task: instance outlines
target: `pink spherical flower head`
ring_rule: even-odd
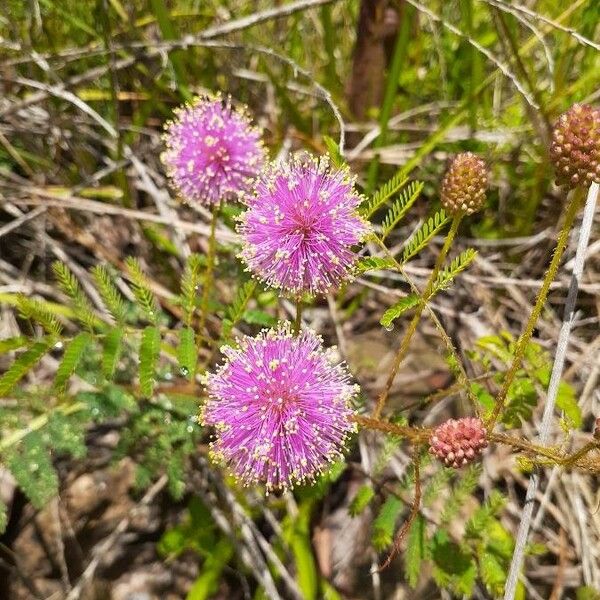
[[[447,466],[457,468],[474,461],[488,445],[486,437],[486,430],[482,420],[476,417],[466,417],[458,419],[450,419],[441,424],[434,430],[430,439],[430,453],[434,455]]]
[[[224,200],[240,198],[251,191],[257,175],[265,162],[266,154],[259,129],[251,125],[251,121],[245,109],[233,107],[230,99],[218,95],[210,97],[199,97],[191,104],[176,109],[176,118],[166,124],[164,137],[166,148],[162,156],[168,175],[177,191],[186,201],[204,204],[214,204]]]
[[[202,411],[201,421],[216,428],[215,440],[211,444],[213,458],[229,467],[244,485],[264,482],[267,490],[284,489],[313,478],[341,455],[346,439],[355,426],[351,420],[353,413],[350,402],[357,391],[343,365],[332,362],[328,352],[322,348],[322,339],[308,330],[296,337],[291,334],[288,324],[266,331],[253,338],[246,337],[237,348],[225,347],[226,362],[214,373],[207,376],[208,399]]]
[[[357,209],[362,199],[356,191],[348,169],[331,167],[328,155],[318,159],[305,155],[271,167],[268,173],[257,184],[255,195],[247,200],[248,209],[242,217],[239,229],[244,245],[240,256],[256,276],[269,285],[295,295],[302,293],[323,294],[350,278],[356,255],[351,248],[369,232],[369,226],[359,215]]]

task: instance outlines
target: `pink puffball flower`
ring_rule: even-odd
[[[370,230],[367,222],[359,215],[357,210],[362,198],[356,191],[348,169],[332,167],[328,155],[317,159],[304,155],[280,164],[273,164],[257,183],[255,194],[244,201],[249,208],[241,217],[239,232],[243,240],[243,248],[240,255],[252,273],[268,285],[294,295],[303,293],[324,294],[350,279],[357,256],[352,247],[361,241]]]
[[[215,427],[215,438],[211,445],[211,454],[214,460],[228,466],[232,473],[245,485],[264,483],[267,491],[291,488],[296,484],[311,480],[326,469],[327,465],[342,457],[342,451],[349,434],[357,429],[352,420],[351,400],[357,392],[344,365],[334,362],[330,351],[323,350],[321,338],[312,331],[305,331],[296,336],[291,334],[289,323],[241,340],[237,348],[225,347],[223,351],[226,359],[216,372],[206,375],[208,398],[202,410],[201,423]]]
[[[166,148],[161,157],[174,187],[184,200],[193,203],[213,205],[223,200],[239,199],[252,191],[253,184],[266,159],[266,152],[261,139],[261,131],[252,125],[246,109],[233,107],[230,99],[217,95],[209,97],[199,97],[190,104],[178,108],[175,112],[175,119],[166,123],[164,138]]]

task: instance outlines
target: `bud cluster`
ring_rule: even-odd
[[[437,427],[433,432],[430,439],[430,453],[434,455],[447,466],[457,468],[474,461],[488,445],[486,437],[486,429],[481,419],[474,417],[466,417],[458,419],[449,419]]]
[[[470,215],[480,210],[485,202],[488,183],[488,169],[483,159],[471,152],[464,152],[456,156],[452,161],[446,173],[442,183],[440,199],[442,205],[446,212],[452,215],[459,213]]]
[[[550,152],[556,174],[557,184],[572,187],[583,186],[587,187],[593,182],[600,183],[600,109],[584,104],[576,104],[560,116],[554,128]]]

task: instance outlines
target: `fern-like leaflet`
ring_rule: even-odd
[[[368,257],[362,257],[357,263],[355,271],[357,275],[368,271],[394,269],[395,267],[395,261],[388,257],[366,256]]]
[[[81,289],[77,279],[68,267],[60,261],[55,261],[52,265],[52,269],[62,291],[71,299],[76,317],[84,327],[86,327],[89,331],[93,331],[101,323],[96,316],[90,302]]]
[[[149,282],[138,261],[132,257],[128,257],[125,262],[131,279],[133,293],[138,303],[142,309],[145,317],[148,321],[154,325],[158,324],[159,308],[158,303],[154,295],[150,290]]]
[[[428,218],[408,241],[404,249],[402,259],[403,264],[412,258],[428,245],[432,238],[443,229],[450,220],[443,209]]]
[[[17,297],[17,303],[20,315],[24,318],[34,321],[40,324],[47,333],[52,336],[59,337],[62,332],[62,326],[54,314],[52,314],[41,301],[27,297],[20,293]]]
[[[139,354],[140,367],[139,371],[140,389],[142,394],[146,397],[151,397],[154,388],[156,367],[160,351],[160,333],[157,327],[153,326],[148,326],[142,331]]]
[[[56,372],[53,387],[58,393],[63,392],[71,375],[73,375],[78,364],[84,355],[86,348],[90,345],[93,340],[92,336],[87,332],[81,332],[74,338],[67,345],[60,364]]]
[[[399,197],[395,200],[383,219],[382,226],[381,240],[384,240],[389,235],[402,219],[419,196],[423,188],[423,182],[412,182],[402,190]]]
[[[45,339],[35,343],[18,357],[4,374],[0,378],[0,397],[6,396],[14,387],[42,358],[55,344],[55,339]]]
[[[402,173],[398,173],[385,183],[373,194],[372,198],[361,207],[361,214],[366,218],[370,218],[388,199],[399,191],[406,183],[408,179],[406,175]]]
[[[102,265],[98,265],[93,268],[91,272],[103,302],[111,315],[117,324],[121,324],[125,321],[126,313],[126,305],[122,295],[116,287],[114,283],[113,277],[106,266]]]
[[[447,289],[459,273],[460,273],[468,267],[477,255],[477,251],[473,249],[469,248],[460,253],[457,257],[452,260],[449,266],[442,270],[439,274],[433,286],[431,296],[442,290]]]
[[[381,325],[386,328],[390,328],[394,320],[401,316],[403,313],[419,304],[420,299],[417,294],[411,293],[385,311],[380,320]]]
[[[243,317],[247,306],[256,288],[257,283],[253,280],[248,280],[239,289],[233,301],[226,311],[226,315],[222,324],[222,337],[226,340],[230,335],[233,328]]]
[[[184,322],[187,327],[191,326],[196,306],[197,293],[202,279],[202,269],[204,258],[197,254],[191,254],[187,260],[181,282],[181,291],[180,300],[184,315]]]

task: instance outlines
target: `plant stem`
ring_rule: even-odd
[[[394,424],[386,421],[382,421],[361,415],[353,415],[352,420],[364,428],[379,431],[391,435],[395,435],[408,438],[414,443],[425,442],[428,440],[431,434],[431,429],[423,428],[418,428]]]
[[[565,306],[562,326],[559,335],[555,357],[540,429],[539,442],[544,445],[550,436],[550,432],[555,403],[557,397],[574,316],[578,289],[583,270],[586,252],[593,223],[599,188],[598,184],[594,183],[590,186],[588,194],[576,252],[575,263]],[[539,474],[532,473],[528,486],[520,523],[517,535],[517,539],[506,584],[505,600],[513,600],[516,592],[517,581],[521,568],[533,513],[533,507],[539,480]],[[578,451],[563,459],[560,464],[568,467],[573,465],[579,459],[598,446],[595,440],[584,446]],[[580,200],[574,195],[572,203],[577,208]]]
[[[294,321],[293,326],[293,332],[295,336],[299,335],[301,330],[302,314],[302,302],[300,297],[296,297],[296,312]]]
[[[463,213],[458,213],[453,219],[451,226],[444,243],[427,283],[419,304],[416,309],[415,313],[402,339],[384,388],[379,397],[372,416],[375,420],[380,417],[388,397],[392,384],[395,379],[402,361],[406,355],[408,351],[409,344],[417,328],[423,311],[430,296],[445,259],[458,230],[459,225],[463,217]]]
[[[513,361],[505,377],[503,386],[495,402],[494,408],[487,425],[488,432],[493,429],[503,409],[509,390],[522,363],[526,348],[533,334],[535,327],[543,309],[549,289],[557,274],[561,259],[567,244],[569,233],[584,196],[582,189],[577,188],[573,193],[566,209],[564,223],[559,233],[555,250],[549,267],[544,278],[533,309],[526,324],[525,329],[519,339],[516,346]]]
[[[213,277],[216,248],[216,227],[218,212],[218,205],[213,205],[212,210],[209,239],[208,244],[207,262],[201,301],[201,309],[198,335],[203,336],[206,325],[208,312],[208,308],[213,281]],[[207,331],[206,339],[210,340],[210,336]]]

